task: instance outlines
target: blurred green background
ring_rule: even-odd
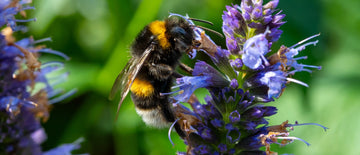
[[[174,0],[170,1],[154,0],[34,0],[35,11],[30,11],[31,17],[36,17],[37,21],[30,24],[30,33],[37,39],[51,37],[53,41],[46,44],[47,46],[65,53],[72,58],[66,62],[66,68],[70,73],[68,81],[59,87],[64,87],[69,90],[75,87],[79,90],[77,94],[61,103],[57,103],[52,110],[50,120],[43,124],[49,138],[43,145],[44,151],[64,143],[70,143],[81,137],[85,138],[81,148],[74,153],[107,154],[126,154],[130,155],[143,154],[173,154],[177,151],[185,151],[185,146],[174,133],[172,137],[176,145],[172,146],[167,137],[167,129],[160,130],[146,127],[134,110],[134,106],[128,97],[120,110],[120,115],[117,121],[114,120],[118,98],[111,102],[106,100],[114,80],[129,58],[129,45],[138,33],[145,25],[154,20],[161,20],[167,17],[170,12],[182,14],[188,14],[192,17],[212,21],[214,26],[203,25],[217,31],[221,32],[221,16],[226,4],[239,4],[240,1],[220,0]],[[293,123],[297,120],[301,123],[315,122],[330,128],[327,132],[316,126],[299,126],[290,135],[302,138],[312,144],[309,148],[299,140],[282,148],[272,144],[272,149],[280,153],[307,154],[360,154],[358,144],[360,136],[357,132],[360,128],[359,112],[360,108],[360,52],[360,15],[358,11],[360,7],[360,0],[280,0],[279,7],[286,15],[285,20],[286,24],[282,26],[283,33],[278,43],[273,46],[274,51],[283,44],[289,46],[294,44],[301,40],[314,34],[321,33],[318,45],[302,51],[301,55],[309,55],[309,59],[305,60],[304,64],[322,65],[323,69],[312,74],[300,73],[293,77],[309,84],[309,89],[295,84],[289,85],[280,99],[270,105],[278,106],[278,114],[269,118],[270,122],[275,125],[287,120]],[[224,39],[212,35],[216,42],[224,47]],[[43,59],[57,59],[43,55]]]

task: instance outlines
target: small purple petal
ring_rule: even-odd
[[[239,85],[237,80],[236,79],[232,79],[230,85],[231,88],[236,89],[237,89]]]
[[[268,63],[265,57],[263,56],[269,52],[268,45],[268,41],[266,38],[266,31],[264,34],[260,34],[253,37],[247,40],[244,45],[244,55],[242,56],[243,64],[252,69],[258,69],[263,63],[263,61],[266,66]]]
[[[43,153],[45,154],[43,155],[70,155],[72,151],[80,148],[80,143],[84,141],[84,140],[85,139],[81,138],[72,143],[68,144],[62,144],[62,145],[58,147],[53,149]]]
[[[235,123],[240,122],[240,115],[238,111],[236,110],[232,112],[231,112],[229,116],[230,121],[231,123]]]
[[[243,65],[242,60],[239,58],[234,59],[236,60],[230,60],[230,63],[232,67],[237,68],[241,68]]]
[[[257,20],[261,18],[259,17],[262,17],[262,6],[258,6],[254,8],[252,12],[251,16],[253,20]]]
[[[213,126],[217,128],[223,127],[224,125],[224,121],[216,118],[210,121]]]
[[[228,131],[226,135],[226,138],[229,143],[235,143],[239,141],[240,140],[240,136],[241,134],[238,128],[234,127],[233,125],[229,123],[228,125],[227,123],[225,127]]]
[[[218,148],[221,153],[225,153],[227,150],[227,145],[222,143],[218,145]]]
[[[273,9],[274,9],[278,6],[279,0],[272,0],[270,1],[262,7],[266,8]]]
[[[210,154],[211,152],[211,148],[209,146],[205,145],[199,145],[198,147],[194,148],[193,152],[195,152],[197,154]]]

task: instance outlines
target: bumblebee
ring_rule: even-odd
[[[192,26],[189,22],[181,18],[171,17],[161,21],[154,21],[147,25],[138,35],[131,46],[131,53],[132,57],[121,72],[116,79],[109,97],[111,100],[119,90],[120,91],[121,97],[118,106],[116,118],[119,112],[120,107],[126,96],[130,90],[132,100],[135,105],[136,111],[147,125],[157,127],[165,127],[175,122],[174,126],[176,131],[182,138],[186,134],[181,130],[180,126],[176,121],[170,100],[168,95],[160,95],[171,91],[171,87],[174,80],[175,69],[179,64],[179,60],[183,54],[193,49],[194,33]]]

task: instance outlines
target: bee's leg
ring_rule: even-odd
[[[177,121],[176,123],[175,120],[176,121],[174,113],[171,111],[170,110],[172,109],[162,109],[164,110],[171,113],[172,114],[167,114],[168,117],[167,118],[168,121],[173,123],[174,121],[175,123],[174,126],[175,130],[181,138],[182,138],[186,137],[186,133],[182,130],[180,125]]]
[[[183,70],[189,74],[192,74],[193,70],[192,68],[183,63],[180,63],[179,67]],[[175,78],[180,78],[184,76],[183,74],[182,76],[182,74],[175,72],[174,71],[172,76]]]
[[[167,79],[173,74],[173,70],[171,66],[164,64],[158,64],[150,63],[152,64],[148,64],[149,71],[151,75],[152,75],[159,80],[163,80]]]
[[[180,125],[177,121],[174,125],[175,130],[178,134],[180,137],[184,139],[186,137],[186,133],[182,130]]]
[[[174,72],[172,76],[175,78],[180,78],[184,76],[185,75],[179,74],[181,73]]]
[[[175,122],[175,123],[174,126],[175,130],[181,138],[187,137],[186,136],[185,132],[181,129],[181,128],[180,124],[177,122],[174,121],[176,121],[175,115],[173,111],[170,107],[171,107],[170,104],[172,104],[168,102],[164,104],[160,104],[162,111],[163,114],[168,122],[172,122],[171,123]]]
[[[194,69],[190,67],[183,63],[180,63],[179,67],[186,72],[190,74],[192,74],[193,70]]]

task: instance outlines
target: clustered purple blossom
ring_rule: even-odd
[[[16,24],[20,22],[26,22],[35,20],[36,19],[25,20],[14,18],[19,14],[24,16],[25,10],[34,9],[30,4],[32,0],[0,0],[0,27],[1,31],[0,38],[0,154],[44,154],[65,153],[69,154],[73,150],[79,148],[80,140],[74,143],[61,146],[44,153],[41,147],[41,143],[47,139],[45,132],[41,125],[41,120],[46,121],[49,117],[49,111],[52,104],[62,100],[75,92],[75,89],[65,93],[60,89],[54,89],[53,86],[63,81],[66,77],[67,73],[61,75],[51,81],[47,78],[49,74],[61,70],[64,66],[62,62],[49,62],[41,63],[38,59],[39,53],[51,53],[62,57],[67,60],[69,58],[62,53],[40,45],[38,43],[51,40],[47,38],[39,40],[35,40],[31,37],[22,39],[17,41],[13,33],[20,31],[26,32],[26,27],[21,25]]]
[[[304,125],[315,125],[327,128],[315,123],[301,124],[290,124],[286,121],[280,125],[270,126],[266,117],[271,116],[277,113],[276,107],[266,105],[266,103],[271,102],[280,97],[287,84],[293,82],[307,87],[307,83],[291,78],[295,73],[303,71],[310,72],[314,69],[320,69],[322,67],[302,64],[297,61],[308,57],[297,57],[298,53],[303,50],[309,45],[315,45],[318,41],[306,42],[319,35],[312,36],[290,47],[283,46],[276,52],[272,52],[271,48],[273,43],[279,39],[283,31],[278,28],[286,22],[282,21],[285,16],[281,10],[276,10],[279,0],[272,0],[264,5],[262,0],[243,0],[240,5],[226,6],[223,16],[223,32],[226,38],[227,50],[218,47],[216,51],[201,50],[206,52],[211,58],[217,69],[203,61],[198,61],[195,65],[191,76],[185,76],[177,79],[177,85],[173,87],[176,94],[173,98],[177,101],[174,105],[175,112],[183,129],[189,135],[183,139],[188,146],[187,154],[273,154],[270,150],[270,144],[286,145],[295,140],[303,140],[296,137],[289,137],[289,131],[293,126]],[[205,88],[209,91],[210,96],[205,97],[206,104],[201,104],[193,93],[197,88]],[[184,106],[178,102],[190,103],[191,109]],[[265,146],[265,150],[260,148]]]

